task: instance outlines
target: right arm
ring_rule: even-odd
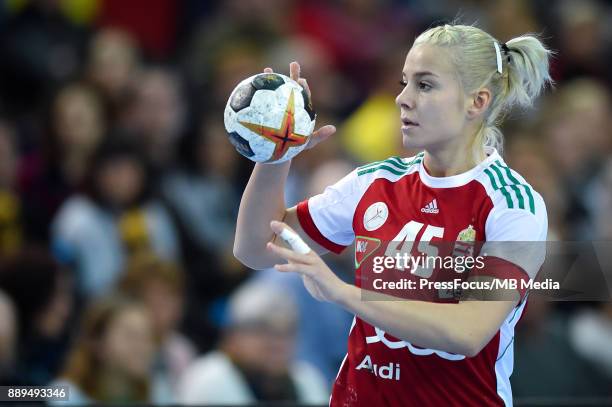
[[[291,161],[283,163],[270,165],[257,163],[252,173],[241,200],[238,214],[234,247],[234,256],[247,266],[254,269],[260,269],[272,267],[283,260],[266,250],[266,243],[273,240],[275,236],[270,227],[270,221],[275,220],[283,221],[292,227],[309,246],[319,254],[323,254],[328,251],[311,239],[302,229],[297,216],[296,207],[286,209],[284,201],[284,192]]]
[[[283,221],[292,227],[313,250],[319,254],[325,254],[327,250],[311,239],[303,230],[298,220],[296,207],[286,209],[284,195],[286,182],[291,164],[290,160],[279,164],[256,164],[241,199],[237,221],[235,238],[233,251],[236,258],[248,267],[255,269],[262,269],[272,267],[283,260],[266,250],[266,243],[276,238],[269,225],[272,220]],[[324,126],[312,134],[307,148],[311,148],[336,132],[334,126]],[[306,80],[299,77],[300,65],[293,61],[290,65],[290,77],[295,80],[310,93]],[[271,68],[266,68],[264,72],[272,72]]]

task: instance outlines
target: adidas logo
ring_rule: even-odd
[[[427,204],[425,207],[421,208],[421,212],[426,213],[436,214],[439,213],[439,210],[437,206],[437,201],[435,198],[434,200]]]

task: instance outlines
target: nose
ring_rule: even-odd
[[[409,86],[405,86],[402,90],[397,96],[395,100],[396,104],[398,107],[403,108],[409,110],[413,109],[415,105],[414,99],[409,90]]]

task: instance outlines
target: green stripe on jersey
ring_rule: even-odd
[[[528,196],[529,204],[530,208],[530,212],[535,215],[535,205],[533,196],[531,191],[531,187],[528,185],[522,184],[524,185],[522,185],[526,192]]]
[[[525,200],[527,197],[529,204],[529,209],[531,213],[535,214],[535,206],[532,192],[530,186],[522,183],[512,174],[510,168],[504,165],[497,159],[496,164],[493,164],[484,170],[490,180],[494,190],[499,190],[505,197],[508,208],[514,208],[514,203],[508,189],[512,191],[516,197],[518,202],[518,208],[522,209],[526,209],[525,204]],[[502,173],[502,168],[511,182],[507,183]],[[525,196],[519,187],[523,187],[527,196]]]
[[[507,190],[506,192],[505,185],[503,178],[500,179],[501,185],[498,187],[495,181],[495,178],[492,172],[487,168],[486,167],[485,172],[489,177],[492,184],[495,190],[500,190],[504,196],[506,200],[508,208],[512,208],[514,207],[512,199],[509,194]],[[493,167],[492,168],[497,171],[496,172],[497,174],[501,176],[501,174],[497,168]]]
[[[379,161],[359,167],[361,171],[362,170],[366,169],[385,164],[391,165],[401,170],[404,170],[408,168],[408,165],[402,162],[399,158],[400,157],[391,157],[387,159],[382,161]]]
[[[359,176],[379,170],[386,170],[396,175],[402,175],[406,173],[408,171],[404,170],[398,170],[397,168],[391,167],[383,164],[378,166],[369,168],[359,171],[358,172],[358,176]]]
[[[498,166],[492,163],[491,167],[495,172],[498,176],[501,186],[503,192],[507,192],[505,188],[508,187],[513,190],[518,201],[518,205],[520,209],[525,209],[524,205],[524,201],[521,193],[519,189],[513,184],[507,184]]]
[[[531,187],[529,185],[523,184],[515,177],[513,175],[509,167],[505,166],[498,160],[495,161],[499,166],[505,170],[507,174],[509,179],[517,185],[523,186],[528,198],[530,211],[535,215],[535,208],[534,199],[531,191]]]
[[[358,175],[362,175],[376,171],[380,169],[388,171],[396,175],[401,175],[407,172],[411,165],[420,163],[424,153],[419,153],[407,164],[402,161],[400,157],[391,157],[385,160],[376,162],[359,167]]]

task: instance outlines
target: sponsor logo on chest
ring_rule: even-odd
[[[370,355],[366,355],[362,362],[354,369],[359,370],[364,370],[368,371],[378,377],[383,379],[400,381],[400,364],[391,362],[387,364],[383,365],[378,365],[372,362]]]
[[[431,214],[437,214],[439,213],[439,209],[437,203],[437,199],[433,199],[430,203],[426,204],[422,209],[421,207],[421,212]]]

